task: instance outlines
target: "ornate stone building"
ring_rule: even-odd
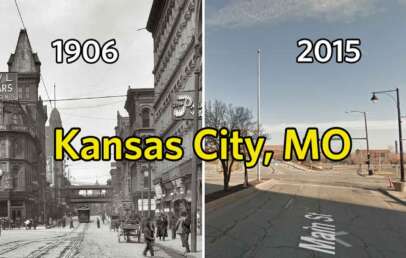
[[[184,156],[181,161],[164,161],[156,162],[156,170],[153,182],[157,191],[157,207],[164,212],[172,212],[177,215],[184,210],[190,210],[192,196],[191,189],[192,167],[193,157],[192,142],[194,134],[193,120],[178,120],[173,118],[173,100],[178,94],[194,92],[196,75],[195,71],[201,71],[201,48],[197,46],[195,38],[201,41],[201,16],[200,1],[194,0],[170,0],[164,1],[154,0],[150,13],[146,29],[151,32],[153,37],[154,65],[153,71],[155,95],[153,120],[156,133],[165,138],[175,135],[183,138]],[[200,181],[198,206],[200,211],[201,205],[201,185]],[[199,93],[201,101],[201,80],[199,80]],[[201,180],[201,167],[198,167],[198,176]]]
[[[154,88],[137,88],[133,89],[129,88],[127,92],[127,97],[125,107],[129,115],[129,135],[143,138],[154,135],[155,133],[153,126],[153,112],[154,92]],[[139,160],[134,162],[128,162],[129,187],[130,189],[132,201],[134,205],[135,210],[145,215],[149,209],[149,200],[151,200],[151,211],[155,210],[155,199],[154,201],[155,192],[152,185],[152,181],[154,174],[154,163],[143,160]]]
[[[148,208],[148,199],[151,199],[151,211],[155,209],[154,197],[155,193],[152,184],[154,165],[152,162],[146,162],[145,160],[131,161],[123,160],[112,163],[112,168],[110,172],[112,178],[113,194],[113,204],[112,213],[124,215],[139,213],[147,214]],[[133,89],[129,88],[127,92],[127,98],[125,103],[125,107],[130,117],[124,117],[117,113],[117,125],[115,129],[117,136],[124,140],[129,136],[144,137],[154,135],[154,131],[152,122],[153,114],[154,88],[139,88]]]
[[[38,95],[38,87],[40,80],[40,68],[41,64],[38,58],[37,54],[33,53],[26,30],[21,30],[19,36],[15,51],[10,57],[8,63],[9,72],[14,72],[18,74],[18,100],[0,101],[0,217],[7,217],[11,219],[15,222],[22,222],[23,218],[41,218],[44,211],[44,205],[43,201],[46,187],[45,138],[45,123],[47,119],[47,114],[46,109]]]

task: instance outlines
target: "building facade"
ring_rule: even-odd
[[[141,159],[141,160],[129,162],[127,163],[128,175],[128,185],[135,211],[141,214],[145,215],[151,211],[151,213],[155,212],[155,190],[152,184],[152,181],[155,174],[155,162],[152,162]],[[133,89],[129,88],[127,92],[127,97],[125,107],[129,115],[129,136],[133,136],[143,138],[155,135],[155,131],[153,127],[153,105],[155,96],[153,88],[137,88]]]
[[[40,80],[40,71],[41,63],[37,55],[32,50],[26,31],[21,29],[15,51],[10,57],[8,63],[8,71],[17,73],[18,79],[18,100],[0,101],[0,217],[7,217],[15,223],[21,223],[24,218],[33,218],[42,220],[45,208],[44,203],[45,192],[47,187],[46,178],[45,139],[45,123],[47,119],[47,111],[38,95],[38,87]]]
[[[134,208],[132,204],[131,197],[128,169],[128,161],[124,160],[120,161],[116,161],[111,163],[111,168],[110,172],[111,176],[113,190],[112,191],[112,215],[124,215],[130,213]],[[118,111],[117,113],[117,124],[115,128],[115,135],[122,139],[128,138],[129,133],[129,117],[122,116]]]
[[[146,29],[151,33],[153,38],[154,66],[153,70],[154,78],[155,99],[153,107],[154,111],[153,121],[156,133],[164,138],[175,135],[183,138],[184,156],[181,161],[164,161],[156,162],[156,169],[153,183],[157,193],[156,199],[158,210],[179,216],[182,211],[190,212],[192,196],[191,182],[193,170],[193,157],[192,142],[195,128],[191,119],[176,120],[173,114],[173,100],[179,94],[194,93],[196,82],[198,83],[200,99],[201,101],[201,78],[196,72],[201,70],[201,48],[199,43],[202,34],[200,1],[194,0],[170,0],[164,1],[154,0],[151,9]],[[198,191],[198,214],[201,214],[201,165],[198,169],[199,184]]]
[[[65,173],[65,161],[56,161],[54,158],[54,133],[56,128],[62,128],[62,122],[60,114],[57,108],[53,108],[50,114],[49,121],[49,125],[45,127],[46,150],[46,161],[47,165],[46,170],[46,178],[47,182],[50,187],[49,192],[46,199],[47,201],[46,205],[48,208],[48,217],[58,218],[64,215],[68,211],[68,207],[66,197],[67,191],[65,190],[70,184],[69,180]]]

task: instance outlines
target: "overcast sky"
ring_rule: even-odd
[[[323,130],[333,126],[340,126],[349,130],[353,137],[364,137],[363,117],[359,114],[346,114],[345,110],[356,110],[367,111],[370,131],[370,143],[373,148],[386,148],[394,143],[397,138],[396,106],[388,96],[380,96],[380,101],[374,105],[370,100],[372,90],[400,89],[403,114],[406,114],[406,29],[406,0],[400,0],[270,0],[206,0],[206,99],[219,99],[226,102],[249,107],[256,115],[256,49],[262,48],[262,123],[271,133],[271,143],[282,144],[284,129],[288,126],[296,126],[302,131],[309,127],[318,127]],[[321,38],[333,40],[339,38],[361,38],[362,60],[356,64],[296,64],[296,57],[303,50],[295,45],[300,38],[308,38],[314,41]],[[365,141],[355,141],[355,148],[365,148]]]
[[[56,83],[56,92],[57,98],[66,98],[107,95],[119,95],[126,94],[128,86],[140,88],[153,86],[153,62],[152,37],[150,33],[145,30],[137,31],[137,29],[145,28],[152,1],[116,0],[112,1],[82,0],[18,0],[19,4],[29,36],[33,50],[37,53],[42,64],[41,68],[49,93],[53,98],[53,84]],[[106,100],[98,100],[56,103],[60,112],[64,128],[82,127],[82,136],[93,135],[98,137],[114,135],[114,129],[117,110],[126,115],[124,108],[125,97]],[[120,57],[117,63],[110,65],[99,62],[95,64],[88,64],[80,60],[72,64],[55,64],[55,51],[51,46],[51,42],[57,38],[66,39],[75,38],[82,42],[92,37],[102,43],[112,38],[116,39]],[[13,0],[0,0],[0,7],[0,71],[7,71],[7,62],[10,55],[15,49],[19,32],[22,28]],[[93,183],[97,180],[102,183],[109,179],[110,162],[74,162],[70,161],[70,172],[76,182]],[[38,90],[43,99],[48,99],[41,83]],[[49,103],[45,103],[48,107],[50,113]]]

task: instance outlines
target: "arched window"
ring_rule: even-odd
[[[149,128],[150,126],[150,112],[148,108],[144,108],[142,111],[141,115],[142,121],[142,127],[145,128]]]

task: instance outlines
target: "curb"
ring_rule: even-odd
[[[378,191],[394,200],[406,206],[406,200],[404,200],[394,195],[389,191],[386,189],[381,189],[383,188],[379,189],[378,190]]]
[[[156,246],[163,250],[167,253],[171,255],[178,256],[186,257],[187,258],[191,258],[202,257],[202,253],[201,252],[195,253],[185,253],[171,247],[166,246],[159,243],[155,242],[155,246]]]
[[[246,198],[259,191],[265,188],[269,185],[272,185],[278,181],[274,179],[269,179],[265,181],[257,184],[257,185],[248,188],[234,193],[221,198],[210,202],[205,204],[205,213],[208,213],[231,204],[237,200],[241,199]]]

